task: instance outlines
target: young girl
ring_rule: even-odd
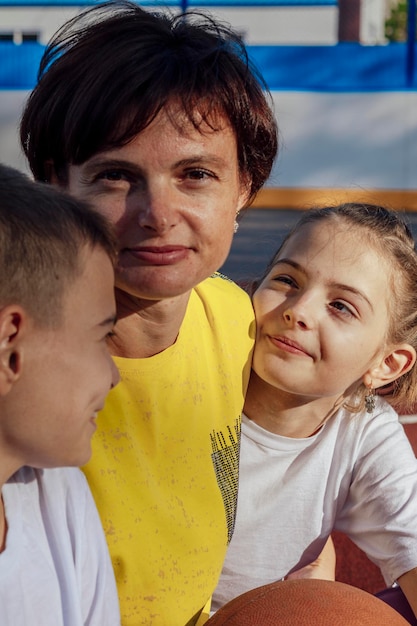
[[[307,211],[277,252],[252,296],[258,326],[253,367],[242,420],[239,496],[235,528],[213,604],[214,611],[234,597],[250,589],[280,579],[316,560],[333,529],[345,532],[380,567],[388,586],[397,580],[416,614],[417,610],[417,462],[394,409],[409,410],[417,401],[416,367],[417,329],[417,258],[411,233],[395,213],[376,206],[350,204]],[[375,392],[381,388],[389,392],[390,403]]]

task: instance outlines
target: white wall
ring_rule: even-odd
[[[0,32],[14,31],[18,32],[23,31],[34,31],[40,33],[40,42],[45,44],[50,37],[64,22],[72,17],[77,13],[77,9],[69,7],[56,8],[48,7],[26,7],[8,8],[0,8]]]
[[[390,7],[387,0],[361,0],[360,11],[360,39],[362,43],[372,45],[384,43],[386,41],[385,36],[385,20],[389,12]]]
[[[417,92],[361,93],[320,93],[283,91],[273,93],[281,140],[280,154],[267,186],[274,187],[396,189],[417,189]],[[20,91],[12,92],[0,91],[0,160],[26,171],[26,165],[18,144],[17,131],[20,113],[28,93]]]
[[[281,133],[281,152],[268,185],[272,186],[313,188],[318,187],[381,189],[417,189],[417,92],[342,93],[274,92],[274,98],[277,118]]]
[[[25,100],[28,94],[23,91],[4,91],[0,90],[0,162],[13,166],[26,172],[27,169],[24,157],[20,151],[18,140],[18,128],[21,111]]]
[[[248,8],[200,8],[227,22],[244,35],[247,43],[252,44],[262,43],[267,44],[273,43],[278,44],[332,44],[337,42],[337,7],[333,6],[325,7],[258,7]],[[0,31],[40,31],[40,41],[45,44],[53,33],[68,19],[78,13],[80,9],[74,8],[52,8],[48,7],[30,8],[0,8]]]

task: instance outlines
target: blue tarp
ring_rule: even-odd
[[[273,90],[361,91],[417,89],[417,79],[409,76],[409,69],[407,65],[407,44],[398,43],[381,46],[365,46],[354,43],[341,43],[336,45],[322,46],[248,46],[248,53],[264,76],[269,88]],[[36,82],[36,75],[44,46],[35,42],[29,42],[18,45],[8,42],[0,42],[0,89],[32,89]]]
[[[275,90],[373,91],[382,90],[399,90],[417,86],[417,82],[409,74],[409,68],[407,64],[407,44],[395,43],[382,46],[366,46],[355,43],[340,43],[332,46],[249,46],[249,54],[261,71],[270,89]]]
[[[44,46],[36,42],[28,42],[20,45],[16,45],[11,42],[0,42],[0,89],[32,89],[35,84],[40,60],[44,50]]]

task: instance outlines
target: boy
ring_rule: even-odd
[[[86,206],[48,186],[33,182],[11,168],[0,166],[0,475],[1,483],[0,524],[0,624],[43,626],[115,625],[120,623],[116,589],[111,565],[96,509],[82,473],[78,469],[58,466],[77,466],[89,460],[91,437],[96,427],[95,418],[110,388],[118,382],[118,373],[106,347],[106,338],[115,323],[115,307],[113,291],[113,241],[105,221]]]

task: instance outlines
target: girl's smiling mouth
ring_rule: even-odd
[[[270,335],[269,338],[273,345],[286,352],[293,354],[297,354],[301,356],[307,356],[313,358],[312,354],[302,346],[298,343],[293,340],[281,335],[275,336]]]

